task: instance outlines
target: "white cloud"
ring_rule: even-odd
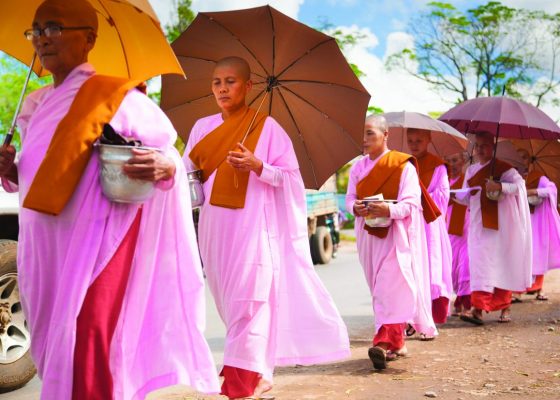
[[[225,11],[263,6],[268,4],[293,18],[297,19],[300,7],[305,0],[215,0],[192,0],[192,8],[194,12],[205,11]],[[175,2],[172,0],[151,0],[150,2],[155,10],[163,26],[172,22],[175,16]]]
[[[391,32],[387,37],[386,50],[384,60],[389,56],[396,53],[400,53],[404,49],[408,48],[410,49],[414,47],[414,37],[407,33],[400,31],[395,32]]]
[[[444,111],[453,106],[453,101],[456,97],[449,93],[443,94],[446,100],[442,100],[442,94],[436,92],[426,83],[412,76],[405,71],[395,70],[389,71],[385,68],[384,60],[375,55],[372,51],[379,43],[378,38],[367,28],[355,27],[336,27],[344,32],[354,32],[358,31],[365,37],[353,47],[344,51],[348,61],[357,65],[366,75],[361,81],[372,96],[371,104],[382,108],[385,112],[406,110],[424,113],[436,111]],[[387,48],[396,50],[411,46],[412,37],[404,32],[392,32],[387,39]]]
[[[521,8],[545,11],[549,13],[555,13],[560,12],[560,1],[554,0],[502,0],[501,3],[510,7]]]

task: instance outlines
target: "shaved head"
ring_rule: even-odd
[[[368,124],[373,128],[378,130],[382,133],[388,132],[388,124],[385,117],[381,115],[375,114],[370,114],[370,115],[366,117],[366,124]]]
[[[44,0],[37,9],[33,23],[37,24],[37,16],[48,14],[47,15],[56,16],[59,20],[51,22],[56,23],[60,23],[64,26],[80,26],[91,27],[93,32],[97,33],[98,27],[98,22],[96,10],[94,8],[87,0],[74,0],[70,1],[66,0]]]
[[[240,57],[234,56],[226,57],[218,60],[214,69],[215,70],[222,67],[229,67],[235,69],[243,80],[248,81],[250,80],[251,74],[250,66],[246,60]]]
[[[413,128],[407,128],[407,134],[409,134],[424,135],[428,136],[431,142],[431,132],[428,130]]]

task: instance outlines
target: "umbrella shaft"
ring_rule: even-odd
[[[29,69],[22,91],[16,108],[12,122],[4,141],[3,145],[8,146],[12,141],[18,116],[20,111],[25,93],[28,86],[31,75],[33,71],[34,64],[36,60],[36,53],[34,53]]]
[[[246,132],[244,135],[242,140],[241,143],[242,144],[244,143],[251,130],[255,120],[264,102],[268,95],[269,91],[267,90],[264,95],[257,109],[257,111],[252,119]]]

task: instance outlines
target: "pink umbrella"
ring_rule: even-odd
[[[401,112],[391,112],[383,114],[387,121],[389,128],[388,147],[393,150],[401,151],[406,153],[410,153],[407,143],[406,131],[411,128],[425,130],[431,133],[432,142],[427,150],[437,155],[442,158],[447,155],[454,154],[466,150],[467,144],[467,138],[454,128],[443,122],[420,113],[403,111]]]
[[[497,137],[517,139],[560,139],[560,127],[549,117],[539,109],[525,102],[505,97],[482,97],[466,101],[456,106],[445,113],[439,119],[454,127],[458,130],[465,133],[487,131]]]

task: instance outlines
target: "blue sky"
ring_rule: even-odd
[[[386,111],[397,111],[406,110],[426,113],[434,111],[441,112],[450,108],[458,98],[454,93],[436,93],[428,84],[413,77],[404,71],[388,71],[385,67],[386,55],[414,45],[414,37],[406,33],[411,18],[426,9],[426,4],[431,0],[192,0],[193,11],[222,11],[246,8],[269,4],[290,16],[310,26],[319,27],[323,18],[336,27],[351,32],[358,31],[365,36],[357,45],[345,51],[346,58],[367,74],[361,81],[372,96],[371,104],[380,107]],[[560,0],[502,0],[502,3],[510,6],[544,10],[551,13],[560,12]],[[164,24],[169,20],[173,7],[173,0],[150,0]],[[486,0],[447,0],[459,9],[464,10],[486,3]],[[556,108],[547,111],[560,117],[560,111]]]

